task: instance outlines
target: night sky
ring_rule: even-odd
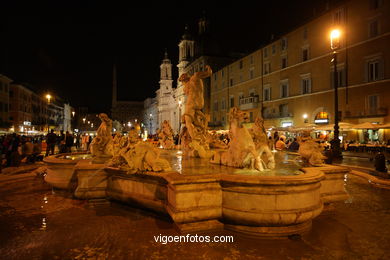
[[[133,3],[133,1],[122,1],[117,4],[113,1],[100,2],[94,1],[62,1],[62,4],[36,1],[30,1],[33,5],[16,4],[12,1],[2,1],[1,34],[0,73],[8,76],[16,82],[26,82],[42,93],[49,91],[62,97],[74,106],[88,106],[91,111],[108,111],[111,105],[112,65],[115,61],[117,67],[119,99],[141,101],[148,97],[154,97],[159,82],[159,67],[166,47],[174,68],[174,75],[177,75],[178,43],[184,31],[184,27],[187,23],[191,31],[196,31],[197,21],[204,13],[210,21],[211,30],[220,43],[222,48],[232,51],[245,53],[255,50],[270,40],[272,33],[276,37],[303,23],[312,17],[314,6],[318,12],[324,8],[326,1],[275,1],[267,3],[260,1],[207,1],[184,1],[177,3],[170,1],[152,1],[145,1],[146,5],[129,6],[122,3]]]

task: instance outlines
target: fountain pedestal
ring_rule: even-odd
[[[222,216],[222,191],[219,182],[219,176],[206,175],[194,176],[184,176],[177,173],[172,173],[166,177],[168,184],[168,193],[166,209],[169,214],[175,222],[176,227],[177,227],[181,233],[223,229],[223,224],[219,220]]]
[[[75,197],[82,199],[91,199],[106,198],[107,196],[106,192],[107,188],[108,179],[109,175],[107,171],[105,170],[106,166],[105,164],[99,164],[91,163],[91,160],[83,160],[78,163],[75,167],[75,173],[77,174],[78,184],[76,189],[74,193]]]

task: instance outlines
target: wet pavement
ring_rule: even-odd
[[[175,229],[171,220],[166,216],[160,216],[154,213],[114,202],[93,204],[86,201],[73,199],[70,193],[62,191],[53,191],[43,180],[34,173],[21,173],[12,175],[0,174],[0,259],[207,259],[382,259],[390,259],[390,190],[381,189],[370,186],[366,181],[352,175],[348,177],[346,186],[351,198],[344,203],[336,203],[334,213],[321,215],[314,220],[312,230],[301,237],[279,240],[250,238],[227,231],[207,233],[202,235],[232,235],[235,241],[231,243],[174,243],[162,244],[154,241],[154,236],[163,235],[180,235]]]

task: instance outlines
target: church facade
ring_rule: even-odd
[[[166,51],[163,61],[160,66],[160,77],[159,88],[156,92],[156,98],[157,116],[153,117],[147,111],[153,111],[153,105],[148,98],[144,102],[144,125],[152,125],[158,128],[164,120],[167,120],[175,133],[180,133],[181,124],[181,118],[184,113],[184,109],[186,101],[186,96],[184,95],[183,86],[178,80],[183,73],[193,74],[200,71],[204,71],[208,64],[213,70],[217,70],[234,60],[234,59],[222,54],[218,45],[209,32],[209,21],[203,16],[198,23],[198,32],[196,36],[192,36],[187,25],[178,45],[179,51],[179,58],[177,66],[178,72],[178,76],[176,80],[176,88],[173,87],[172,64]],[[210,122],[210,93],[211,79],[207,78],[203,80],[204,86],[204,92],[205,106],[203,111]],[[154,134],[156,129],[151,127],[151,133]]]

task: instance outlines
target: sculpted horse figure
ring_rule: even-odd
[[[323,147],[318,143],[310,137],[310,133],[306,132],[305,132],[301,135],[303,136],[298,137],[299,148],[298,151],[299,156],[295,157],[295,161],[297,161],[301,159],[306,162],[313,166],[319,166],[325,163],[324,162],[324,161],[327,157],[323,155],[323,153],[324,147]]]
[[[275,162],[274,155],[271,150],[269,146],[269,140],[266,133],[264,126],[264,122],[262,118],[258,117],[255,120],[253,127],[250,129],[250,133],[252,137],[257,151],[261,159],[264,153],[265,154],[267,161],[265,168],[270,169],[274,169],[275,167]]]
[[[238,168],[244,168],[255,169],[259,171],[263,171],[264,167],[263,163],[256,149],[256,146],[248,129],[243,126],[243,122],[247,122],[248,118],[246,113],[241,111],[237,107],[232,107],[229,113],[229,120],[230,124],[229,133],[230,139],[229,148],[225,151],[218,151],[214,153],[211,159],[211,163],[215,163]]]

